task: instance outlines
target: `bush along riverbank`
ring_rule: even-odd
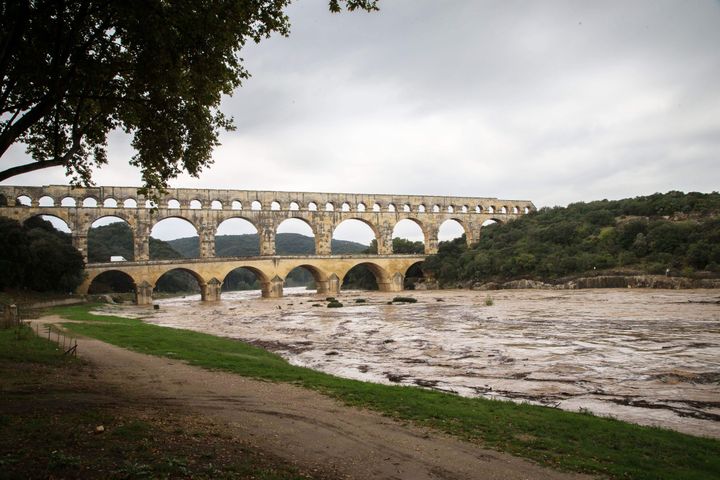
[[[472,399],[420,388],[382,385],[345,379],[289,364],[277,355],[239,341],[201,333],[146,324],[140,320],[90,313],[91,306],[61,307],[54,312],[76,322],[64,324],[67,329],[116,345],[149,355],[166,356],[171,352],[172,358],[205,368],[222,370],[249,377],[277,382],[285,382],[316,390],[352,405],[375,410],[398,420],[414,422],[484,446],[535,460],[539,463],[559,469],[603,475],[611,478],[658,479],[705,479],[720,478],[720,441],[686,435],[672,431],[635,425],[582,413],[567,412],[552,408],[476,398]]]

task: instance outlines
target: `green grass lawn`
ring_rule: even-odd
[[[139,352],[185,360],[190,364],[212,369],[219,369],[258,379],[291,383],[317,390],[350,404],[369,408],[398,419],[415,422],[492,448],[535,460],[542,464],[561,469],[598,474],[620,479],[720,479],[720,441],[691,436],[668,430],[635,425],[611,419],[550,408],[510,402],[467,398],[414,387],[389,386],[344,379],[305,368],[293,366],[278,356],[256,347],[234,340],[191,331],[146,324],[139,320],[89,313],[90,305],[57,308],[53,311],[66,318],[84,322],[64,324],[71,331]]]

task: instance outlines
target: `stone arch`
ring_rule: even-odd
[[[180,201],[174,198],[169,198],[166,204],[168,209],[180,209],[181,205]]]
[[[316,292],[318,294],[328,293],[330,291],[328,283],[328,274],[317,267],[316,266],[304,263],[299,263],[299,264],[289,266],[284,274],[284,279],[283,288],[298,286],[305,286],[309,289],[306,284],[294,284],[293,282],[294,278],[293,273],[299,270],[309,273],[315,286]],[[302,276],[298,276],[297,282],[302,282]]]
[[[396,207],[394,203],[388,203],[387,207],[387,211],[390,212],[396,212]]]
[[[203,206],[202,202],[198,199],[192,199],[189,203],[189,208],[195,210],[200,210],[204,207]]]
[[[118,206],[118,201],[111,197],[108,197],[103,200],[102,204],[103,208],[117,208]]]
[[[414,242],[419,241],[424,245],[423,252],[427,253],[427,244],[428,236],[424,224],[416,218],[406,217],[398,220],[393,227],[392,236],[393,239],[398,238]],[[410,253],[408,252],[397,252],[394,247],[394,253]],[[416,238],[418,230],[420,234],[420,238]]]
[[[54,207],[55,205],[55,199],[48,195],[44,195],[38,199],[38,206],[41,207]]]
[[[435,213],[439,213],[441,209],[440,205],[438,204],[434,204],[432,207],[432,212]]]
[[[262,209],[262,204],[259,200],[255,200],[251,202],[251,210],[257,211],[261,211]]]
[[[242,210],[243,207],[241,202],[238,200],[233,200],[231,203],[231,210]]]
[[[276,200],[275,200],[271,202],[270,206],[270,210],[273,211],[277,211],[281,210],[281,206],[279,202]]]
[[[424,260],[420,260],[410,265],[404,270],[403,275],[403,290],[414,290],[421,284],[425,277],[422,268],[424,264]]]
[[[134,251],[135,233],[127,217],[121,213],[118,214],[100,215],[90,219],[87,232],[87,263],[109,262],[113,261],[111,257],[121,257],[126,261],[130,261],[134,260]]]
[[[194,221],[176,213],[168,212],[153,218],[154,221],[150,227],[150,237],[158,240],[169,241],[179,238],[197,238],[197,256],[191,258],[196,258],[200,256],[200,245],[199,230]],[[149,258],[154,261],[161,252],[156,248],[160,245],[150,241],[149,246]],[[168,222],[168,220],[178,220],[183,222]],[[173,235],[179,235],[174,238],[170,235],[171,230]]]
[[[72,234],[76,229],[69,216],[61,211],[56,212],[52,211],[48,213],[35,211],[35,212],[21,216],[18,220],[23,224],[28,221],[34,218],[40,218],[51,223],[55,229],[63,233]]]
[[[417,208],[417,212],[421,213],[425,213],[426,211],[426,206],[423,204],[419,204]]]
[[[501,206],[500,211],[500,213],[505,214],[509,213],[508,212],[508,207],[506,206]]]
[[[137,203],[136,199],[132,198],[128,198],[123,201],[123,208],[137,208]]]
[[[72,197],[68,196],[61,198],[60,206],[65,207],[76,207],[77,203],[76,199]]]
[[[174,267],[153,275],[151,282],[153,289],[153,294],[158,292],[171,293],[200,293],[201,300],[205,300],[204,290],[206,285],[204,278],[197,272],[190,268],[186,267]],[[194,279],[196,283],[189,282],[189,278]]]
[[[341,211],[344,212],[350,212],[351,210],[350,204],[347,202],[343,202],[341,205]]]
[[[362,261],[348,266],[337,273],[339,279],[339,283],[342,288],[350,288],[354,286],[366,287],[364,289],[368,289],[372,290],[376,288],[366,288],[370,285],[360,283],[360,284],[351,285],[349,281],[361,282],[366,281],[367,277],[363,271],[365,268],[371,273],[378,290],[384,291],[388,291],[387,287],[391,282],[391,276],[383,267],[371,261]],[[358,278],[353,278],[354,276],[352,272],[356,272]]]
[[[16,206],[25,206],[30,207],[32,204],[32,199],[29,195],[25,194],[21,194],[16,196],[15,203]]]
[[[519,214],[520,212],[520,210],[518,206],[513,206],[511,210],[513,214]]]
[[[213,210],[222,210],[223,208],[223,203],[219,200],[215,199],[210,202],[210,209]]]
[[[255,256],[260,254],[260,246],[259,229],[256,223],[251,219],[245,216],[233,215],[219,222],[214,232],[215,252],[215,257],[240,256]],[[254,243],[252,250],[246,251],[240,243],[244,239],[235,237],[244,235],[255,235],[258,237]],[[236,253],[235,255],[225,255],[225,252]],[[234,238],[222,238],[231,236]]]
[[[248,282],[247,272],[251,273],[254,277],[252,281],[257,283],[263,298],[273,298],[282,296],[282,285],[283,281],[277,277],[272,278],[260,269],[243,263],[234,264],[227,268],[222,273],[222,285],[223,291],[253,290],[256,284]],[[247,286],[241,286],[241,282],[247,284]]]
[[[94,208],[98,207],[98,203],[99,203],[98,199],[94,196],[86,196],[82,201],[82,207],[87,208]]]
[[[456,217],[450,217],[443,220],[438,227],[437,237],[439,241],[447,241],[452,240],[459,237],[464,233],[468,242],[471,242],[472,238],[472,233],[469,229],[468,225],[462,220]],[[450,232],[457,233],[459,230],[453,227],[452,230],[448,230],[449,222],[454,222],[459,225],[462,232],[460,235],[455,234],[450,236]]]
[[[289,210],[292,211],[299,211],[300,209],[300,207],[299,202],[292,200],[289,205]]]
[[[325,205],[325,211],[334,211],[335,209],[335,207],[333,203],[331,202],[327,202]]]
[[[372,211],[375,212],[380,212],[382,208],[380,203],[376,202],[375,202],[372,207]]]
[[[291,217],[283,220],[279,223],[275,229],[275,250],[278,255],[295,254],[309,254],[301,251],[288,251],[285,249],[278,249],[277,240],[277,233],[296,233],[307,237],[308,228],[313,241],[313,246],[311,254],[315,255],[318,249],[318,240],[316,232],[316,227],[308,219],[301,217]],[[284,224],[286,228],[290,227],[291,232],[281,232],[280,230]],[[293,223],[295,226],[293,229]]]
[[[92,294],[117,293],[132,293],[134,298],[137,286],[135,280],[131,275],[124,271],[119,269],[110,269],[103,271],[94,277],[88,282],[87,293]]]
[[[312,201],[308,203],[308,211],[316,211],[318,210],[318,206],[316,202],[314,201]]]
[[[356,210],[359,212],[365,212],[367,209],[366,204],[363,202],[359,202],[357,205]]]
[[[347,225],[351,225],[357,221],[367,226],[371,231],[376,243],[380,242],[380,233],[378,227],[372,222],[362,218],[354,217],[350,217],[352,218],[347,218],[338,223],[333,226],[331,238],[335,240],[337,231],[343,224]],[[340,240],[349,240],[349,238],[337,238]],[[334,254],[337,252],[330,252]]]
[[[412,211],[411,205],[407,203],[404,203],[402,207],[402,211],[407,213]]]

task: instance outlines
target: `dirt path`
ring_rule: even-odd
[[[303,468],[336,478],[364,479],[553,479],[589,478],[584,476],[560,473],[536,465],[530,462],[460,441],[435,432],[402,424],[375,413],[345,406],[321,394],[287,384],[277,384],[247,379],[237,375],[207,370],[171,360],[137,353],[92,339],[80,339],[78,353],[95,365],[97,378],[121,388],[139,401],[185,407],[224,422],[238,434],[247,438],[256,446],[281,457]],[[59,322],[60,317],[44,317],[41,322]]]

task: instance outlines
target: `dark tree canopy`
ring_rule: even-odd
[[[38,291],[72,292],[84,280],[84,263],[81,253],[72,246],[69,235],[58,231],[48,222],[39,217],[30,218],[22,226],[15,220],[0,217],[0,258],[0,271],[4,272],[0,277],[0,289],[27,289]]]
[[[161,189],[182,171],[195,175],[211,163],[211,150],[217,145],[220,131],[233,128],[232,121],[219,111],[221,97],[232,93],[248,75],[242,65],[240,51],[247,41],[257,42],[275,32],[287,36],[289,23],[284,11],[291,0],[3,0],[0,6],[0,158],[15,142],[25,143],[33,162],[0,171],[0,181],[19,174],[53,166],[64,166],[74,184],[91,184],[91,168],[107,162],[107,136],[114,129],[121,129],[133,136],[132,145],[137,152],[130,162],[141,170],[145,187]],[[329,0],[329,10],[376,10],[377,0]]]

